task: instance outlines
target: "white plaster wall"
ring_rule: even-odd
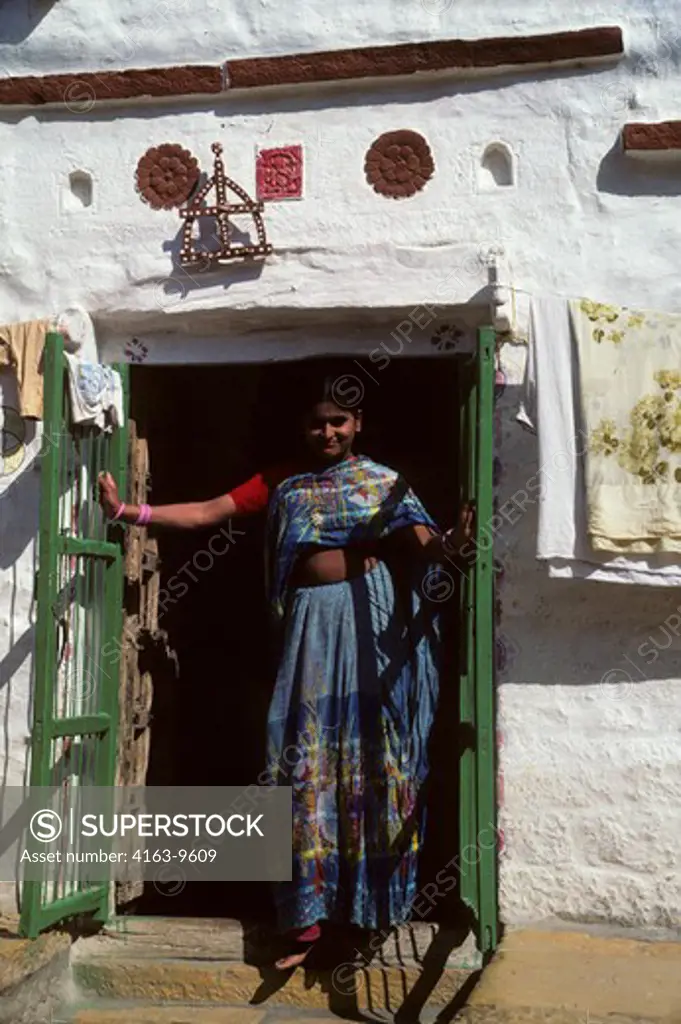
[[[175,361],[184,335],[188,359],[242,358],[253,331],[266,330],[263,352],[281,323],[307,333],[340,310],[357,320],[369,310],[390,330],[382,311],[409,309],[425,301],[483,306],[486,275],[480,257],[499,244],[507,251],[504,276],[526,292],[553,292],[681,311],[681,165],[630,165],[617,151],[618,132],[627,120],[659,120],[681,116],[681,75],[677,66],[681,18],[672,0],[551,5],[434,0],[338,5],[308,0],[304,19],[271,2],[192,3],[170,0],[143,9],[131,2],[60,0],[52,4],[5,0],[0,27],[0,67],[11,73],[146,66],[432,38],[492,36],[620,23],[628,55],[618,66],[476,79],[402,82],[229,96],[190,103],[0,112],[0,321],[42,316],[79,301],[93,313],[109,359],[124,356],[133,336],[145,343],[153,361]],[[509,923],[549,916],[648,925],[680,924],[681,888],[678,869],[681,664],[678,648],[667,650],[639,676],[625,659],[681,604],[673,593],[548,579],[534,556],[533,510],[499,542],[507,567],[501,628],[516,656],[499,677],[503,780],[502,916]],[[266,207],[266,224],[276,254],[256,273],[231,268],[206,279],[172,267],[180,221],[175,212],[155,213],[134,194],[134,166],[148,146],[168,141],[185,144],[209,168],[211,142],[223,141],[228,173],[253,192],[255,147],[303,142],[305,149],[305,198]],[[26,468],[10,480],[1,479],[0,708],[6,781],[23,779],[30,687],[31,602],[39,474]],[[365,149],[379,133],[404,126],[424,133],[435,155],[436,175],[423,192],[405,202],[388,201],[369,190],[362,172]],[[518,395],[510,386],[503,397],[502,498],[515,492],[536,469],[533,442],[511,421]],[[485,145],[497,139],[509,144],[517,158],[516,187],[485,193],[476,172]],[[66,181],[74,169],[93,174],[95,202],[90,209],[69,210]],[[210,325],[198,341],[186,331],[190,313]],[[512,381],[522,370],[517,348],[505,353]]]
[[[580,0],[570,4],[525,4],[517,0],[501,5],[492,0],[377,0],[369,5],[359,2],[330,6],[325,0],[306,0],[304,7],[274,0],[155,0],[141,7],[133,0],[41,0],[5,0],[0,35],[0,61],[10,74],[105,68],[160,66],[176,63],[210,63],[236,58],[444,38],[472,38],[559,31],[587,26],[623,23],[635,30],[637,45],[646,50],[655,46],[660,30],[667,33],[675,27],[673,3],[668,0]]]
[[[681,681],[681,592],[673,589],[549,579],[543,564],[533,560],[536,547],[537,507],[529,504],[522,515],[499,532],[495,555],[505,568],[501,589],[503,608],[499,636],[507,651],[508,665],[498,673],[501,789],[500,827],[504,838],[500,877],[502,917],[508,922],[520,923],[548,917],[672,929],[681,926],[681,875],[677,848],[681,827]],[[517,372],[522,361],[518,350],[506,349],[505,362],[510,383],[500,401],[502,424],[500,507],[518,493],[538,470],[535,440],[514,421],[518,401]]]

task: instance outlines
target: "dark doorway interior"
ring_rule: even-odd
[[[161,624],[179,658],[179,680],[155,679],[148,785],[249,785],[263,768],[266,714],[274,676],[263,581],[264,516],[239,522],[227,553],[210,561],[210,557],[195,558],[216,532],[158,532],[162,570]],[[290,454],[296,430],[296,412],[288,398],[300,369],[299,364],[137,367],[132,374],[132,414],[149,443],[152,487],[150,501],[155,504],[200,500],[225,492],[268,464]],[[368,366],[373,380],[350,358],[337,372],[355,376],[346,387],[363,385],[365,426],[358,449],[404,473],[440,525],[452,525],[456,513],[459,413],[456,398],[456,359],[395,359],[380,373]],[[440,706],[432,742],[432,771],[427,845],[422,859],[422,882],[430,881],[458,851],[458,601],[456,593],[443,605],[448,626],[446,669],[442,680]],[[150,914],[269,919],[273,912],[268,884],[192,883],[174,897],[148,883],[143,897],[128,911]],[[431,917],[444,923],[458,915],[456,892],[436,902]]]

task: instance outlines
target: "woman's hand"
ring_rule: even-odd
[[[459,515],[459,521],[456,526],[446,531],[443,537],[443,547],[445,551],[453,557],[460,557],[463,546],[473,538],[475,529],[475,510],[473,504],[465,504],[461,509]]]
[[[121,503],[116,482],[111,474],[107,472],[104,472],[99,475],[98,481],[99,489],[99,501],[106,517],[110,519],[115,515],[119,508]]]
[[[404,535],[411,545],[412,550],[420,552],[429,562],[437,562],[442,564],[463,557],[463,547],[474,538],[475,528],[475,510],[473,505],[465,504],[460,511],[458,525],[442,533],[434,533],[432,529],[424,525],[417,525],[397,532]],[[469,555],[473,553],[473,548],[465,553]]]

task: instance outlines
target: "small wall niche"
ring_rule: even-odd
[[[492,142],[485,149],[478,170],[478,180],[481,190],[490,191],[515,186],[515,163],[513,154],[508,146],[501,142]]]
[[[91,207],[93,203],[93,181],[92,177],[88,172],[81,170],[77,170],[69,173],[68,184],[68,188],[65,190],[64,201],[65,208],[74,211],[85,209]]]

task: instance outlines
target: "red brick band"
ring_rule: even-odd
[[[681,120],[656,123],[631,123],[624,126],[622,136],[624,150],[637,152],[656,151],[681,150]]]
[[[619,57],[623,52],[622,31],[617,27],[603,27],[545,35],[508,37],[494,39],[434,41],[273,57],[250,58],[228,61],[225,66],[198,66],[188,65],[159,68],[0,78],[0,105],[38,106],[49,103],[63,104],[77,113],[91,109],[95,103],[148,97],[153,98],[217,94],[225,88],[239,89],[410,75],[418,72],[465,71],[527,66]]]
[[[622,30],[618,27],[607,27],[545,35],[464,41],[460,40],[440,41],[273,57],[256,58],[228,61],[226,67],[228,86],[234,89],[380,77],[409,75],[419,72],[484,69],[620,56],[623,52]]]
[[[223,72],[221,67],[209,66],[177,66],[164,68],[110,71],[93,73],[48,75],[40,77],[18,77],[0,78],[0,104],[37,106],[49,103],[59,103],[67,106],[75,112],[91,110],[94,103],[145,97],[153,98],[221,93],[223,86]]]

